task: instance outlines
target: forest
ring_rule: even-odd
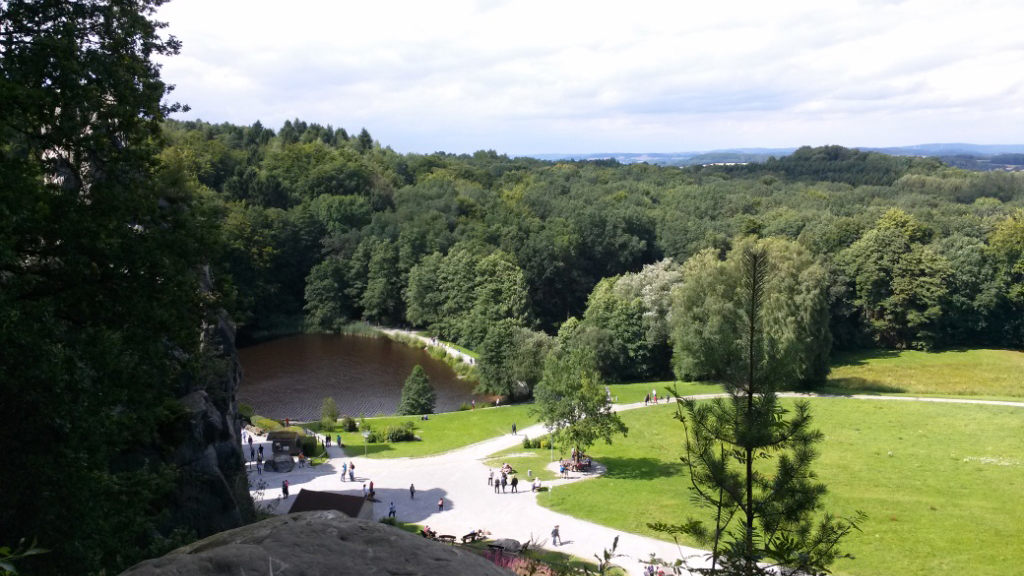
[[[495,393],[527,395],[516,383],[536,384],[547,350],[586,347],[595,350],[603,378],[613,382],[668,377],[715,377],[693,372],[672,356],[673,335],[695,312],[680,307],[672,287],[700,277],[701,271],[748,237],[770,240],[776,253],[803,264],[800,280],[821,302],[805,302],[809,315],[820,306],[823,329],[815,340],[817,367],[808,370],[800,386],[823,382],[831,352],[872,347],[929,350],[976,346],[1022,348],[1024,336],[1024,174],[970,171],[947,166],[936,159],[888,155],[833,146],[799,148],[793,155],[745,165],[676,168],[602,160],[552,162],[479,151],[473,154],[401,154],[375,140],[365,128],[359,134],[296,119],[275,131],[262,126],[166,121],[163,160],[191,181],[218,220],[222,236],[212,260],[219,291],[240,324],[243,340],[291,330],[333,331],[355,321],[420,328],[481,352],[481,389]]]

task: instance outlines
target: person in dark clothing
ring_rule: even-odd
[[[289,495],[289,484],[287,480],[282,481],[282,492],[284,497],[288,497]]]
[[[504,474],[501,480],[501,485],[502,493],[505,493],[507,484],[508,483],[507,478]]]
[[[518,478],[514,476],[511,479],[510,483],[511,487],[511,492],[513,493],[517,493]]]

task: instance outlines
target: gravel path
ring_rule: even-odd
[[[523,471],[519,474],[521,493],[496,494],[487,483],[489,468],[481,462],[493,453],[519,445],[522,437],[508,434],[438,455],[418,458],[370,459],[357,455],[358,449],[349,448],[353,455],[345,456],[338,447],[330,447],[331,461],[314,468],[297,468],[289,473],[264,472],[262,477],[269,485],[263,498],[273,501],[281,495],[280,484],[286,478],[290,484],[290,497],[280,502],[275,513],[286,513],[300,488],[361,495],[363,484],[372,480],[377,496],[374,512],[375,519],[387,515],[389,504],[394,501],[400,520],[428,525],[439,534],[449,534],[460,538],[474,528],[488,530],[493,538],[511,538],[524,542],[532,540],[538,545],[589,559],[611,545],[614,538],[619,535],[618,552],[624,555],[615,562],[635,575],[642,574],[642,561],[652,554],[671,560],[685,556],[697,561],[706,552],[620,531],[551,511],[538,505]],[[810,394],[782,393],[783,397],[824,397],[890,401],[916,401],[1024,407],[1024,402],[1017,402],[938,398],[878,396],[833,396]],[[356,482],[341,482],[340,471],[343,462],[355,463]],[[564,484],[584,480],[593,475],[572,473],[570,479],[542,483],[554,491]],[[547,433],[542,424],[519,430],[520,435],[537,437]],[[558,524],[564,544],[556,547],[550,545],[550,531]],[[616,411],[644,408],[644,402],[613,406]],[[719,397],[723,394],[689,396],[695,399]],[[415,498],[410,498],[410,483],[416,486]],[[444,511],[438,511],[438,499],[444,499]],[[265,438],[256,437],[257,443],[265,443]]]
[[[415,332],[407,330],[392,328],[386,328],[378,327],[377,329],[385,334],[394,335],[401,335],[418,339],[428,346],[444,349],[448,355],[468,364],[475,364],[475,359],[469,355],[441,341],[434,343],[431,338],[423,336]]]

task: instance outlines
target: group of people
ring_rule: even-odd
[[[651,393],[646,395],[644,400],[645,406],[649,404],[658,404],[658,395],[656,389],[652,389]],[[670,402],[670,397],[666,397],[664,398],[666,402]]]
[[[511,492],[518,493],[518,485],[519,481],[517,477],[513,475],[515,471],[506,463],[500,468],[500,478],[496,478],[493,470],[490,471],[487,481],[489,486],[493,485],[495,493],[505,493],[507,486],[511,486]]]
[[[342,481],[346,481],[346,474],[349,481],[355,482],[354,470],[355,466],[353,462],[343,463],[342,467],[341,476]]]

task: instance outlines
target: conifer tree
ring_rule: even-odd
[[[401,399],[397,412],[401,415],[415,415],[432,414],[435,408],[436,394],[422,366],[416,365],[405,382],[402,390]]]
[[[690,519],[682,525],[653,524],[651,528],[674,534],[687,534],[711,549],[711,565],[695,571],[715,575],[823,574],[834,560],[843,556],[837,545],[864,516],[859,513],[852,519],[839,519],[826,512],[818,516],[826,490],[811,468],[822,433],[812,428],[809,404],[799,401],[791,411],[781,405],[776,393],[779,385],[799,375],[786,349],[793,346],[782,332],[770,329],[770,323],[795,322],[781,314],[774,282],[778,270],[767,245],[746,240],[711,272],[734,274],[739,283],[729,300],[717,304],[718,312],[737,315],[736,333],[717,347],[726,357],[726,387],[729,397],[701,403],[691,400],[678,400],[677,418],[685,424],[687,453],[681,459],[688,468],[695,501],[712,512],[711,519]],[[708,293],[684,295],[694,302],[713,295]],[[704,284],[695,283],[680,290],[700,290]],[[684,345],[706,346],[693,337]]]

